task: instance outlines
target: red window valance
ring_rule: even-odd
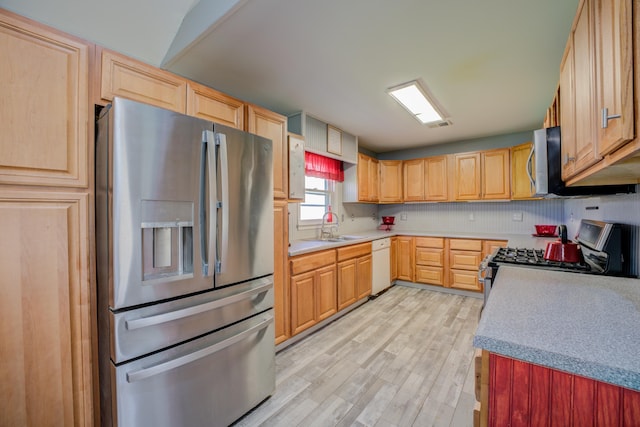
[[[320,178],[328,179],[340,182],[344,182],[344,175],[343,166],[341,161],[326,157],[315,153],[305,152],[305,174],[309,176]]]

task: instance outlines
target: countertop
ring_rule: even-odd
[[[500,266],[490,296],[485,307],[474,338],[474,346],[506,356],[576,374],[640,391],[640,279],[598,276],[519,267]]]
[[[391,237],[400,235],[405,236],[428,237],[438,237],[480,239],[495,240],[505,240],[518,243],[523,246],[527,244],[531,247],[532,242],[538,241],[545,245],[549,241],[549,238],[535,238],[530,234],[515,235],[511,234],[472,232],[440,232],[412,230],[393,231],[371,230],[371,231],[348,234],[349,240],[338,242],[332,242],[316,240],[300,240],[292,241],[289,247],[289,256],[294,256],[321,250],[371,241],[387,237]]]

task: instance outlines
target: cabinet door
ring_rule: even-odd
[[[448,201],[447,168],[448,161],[446,156],[438,156],[424,159],[425,168],[424,177],[424,199],[428,201]]]
[[[485,151],[481,152],[482,166],[482,199],[488,200],[509,199],[511,194],[510,185],[510,151],[507,147],[506,149],[500,149]]]
[[[421,265],[416,265],[416,282],[434,285],[444,286],[444,269],[439,267],[433,267]]]
[[[340,262],[337,266],[338,292],[337,296],[338,300],[338,310],[341,310],[357,301],[356,286],[356,259],[351,259],[346,261]]]
[[[415,263],[414,252],[414,238],[406,236],[399,236],[397,242],[398,246],[397,251],[397,278],[401,280],[410,281],[410,282],[414,281],[414,267]]]
[[[424,159],[413,159],[403,161],[404,201],[422,201],[425,199],[424,188],[425,186]]]
[[[186,113],[186,80],[173,74],[105,49],[101,54],[101,98],[108,101],[112,101],[114,96],[119,96],[181,113]]]
[[[530,178],[535,172],[535,165],[534,156],[531,155],[532,145],[531,141],[511,148],[511,198],[514,199],[531,199],[536,190]],[[529,165],[529,158],[531,162]]]
[[[89,264],[89,195],[80,193],[8,192],[0,190],[0,267],[2,274],[0,309],[2,316],[2,332],[0,336],[1,377],[0,424],[9,426],[80,425],[91,425],[93,421],[92,370],[92,314],[94,310],[90,295],[92,291]]]
[[[595,55],[593,9],[593,0],[585,0],[578,12],[578,16],[573,37],[574,49],[574,76],[575,98],[575,151],[575,168],[574,172],[578,172],[593,164],[598,160],[595,141],[596,135],[596,125],[595,70]]]
[[[244,129],[244,102],[202,85],[192,82],[188,82],[186,89],[186,114],[242,130]]]
[[[285,201],[274,201],[274,307],[275,329],[275,341],[277,345],[290,337],[290,316],[289,311],[290,305],[288,280],[287,275],[288,228],[288,203]]]
[[[321,321],[337,312],[337,291],[336,268],[336,264],[319,269],[316,273],[316,320]]]
[[[398,203],[402,202],[402,161],[398,160],[379,160],[380,180],[380,186],[379,202],[384,203]]]
[[[369,201],[375,202],[379,202],[379,160],[372,158],[369,161],[369,187],[368,191],[369,197]]]
[[[247,105],[247,131],[272,140],[273,146],[273,162],[274,198],[281,199],[285,199],[289,196],[287,187],[288,183],[288,164],[286,144],[287,128],[287,118],[276,113],[254,105]]]
[[[634,138],[633,70],[632,11],[632,0],[614,0],[604,1],[596,1],[596,51],[598,102],[597,118],[602,116],[604,107],[608,116],[620,115],[620,118],[613,119],[606,121],[606,128],[598,119],[598,154],[602,156],[612,151]]]
[[[93,111],[89,111],[89,66],[90,46],[83,41],[31,22],[5,11],[0,11],[0,92],[2,99],[0,103],[0,183],[74,187],[87,187],[89,182],[89,141],[93,141]]]
[[[454,156],[455,168],[453,177],[454,185],[455,200],[478,200],[481,196],[481,156],[479,152],[455,154]]]
[[[575,103],[573,71],[573,47],[571,41],[570,42],[561,64],[560,73],[560,114],[561,130],[562,178],[565,181],[574,174],[575,164],[575,130],[576,126],[575,115]]]
[[[291,333],[294,335],[312,326],[316,323],[315,303],[316,296],[315,281],[316,273],[312,271],[292,276],[290,281],[291,297]]]
[[[371,159],[370,157],[360,153],[358,153],[357,174],[358,196],[359,201],[370,201],[369,188],[369,181],[370,179],[369,174],[370,166],[369,164]]]
[[[478,292],[482,292],[482,286],[477,277],[477,271],[451,269],[449,273],[449,286],[452,288]]]
[[[482,257],[483,259],[488,255],[493,253],[496,249],[506,247],[508,242],[509,241],[501,240],[484,240],[483,243]]]
[[[366,255],[368,256],[361,257],[357,259],[356,264],[357,278],[356,276],[357,292],[357,298],[360,299],[364,298],[371,294],[372,288],[372,255]]]
[[[390,256],[390,271],[391,277],[390,276],[391,283],[398,278],[398,237],[391,237]]]

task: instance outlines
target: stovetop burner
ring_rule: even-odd
[[[574,263],[554,261],[544,259],[544,250],[540,249],[516,248],[499,248],[489,262],[496,265],[503,263],[521,265],[545,267],[551,269],[589,273],[591,272],[591,268],[589,264],[583,263]]]

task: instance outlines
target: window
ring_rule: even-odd
[[[305,176],[305,201],[299,204],[299,212],[298,221],[299,225],[317,225],[321,224],[323,215],[331,205],[331,200],[334,189],[334,182],[328,179]]]

